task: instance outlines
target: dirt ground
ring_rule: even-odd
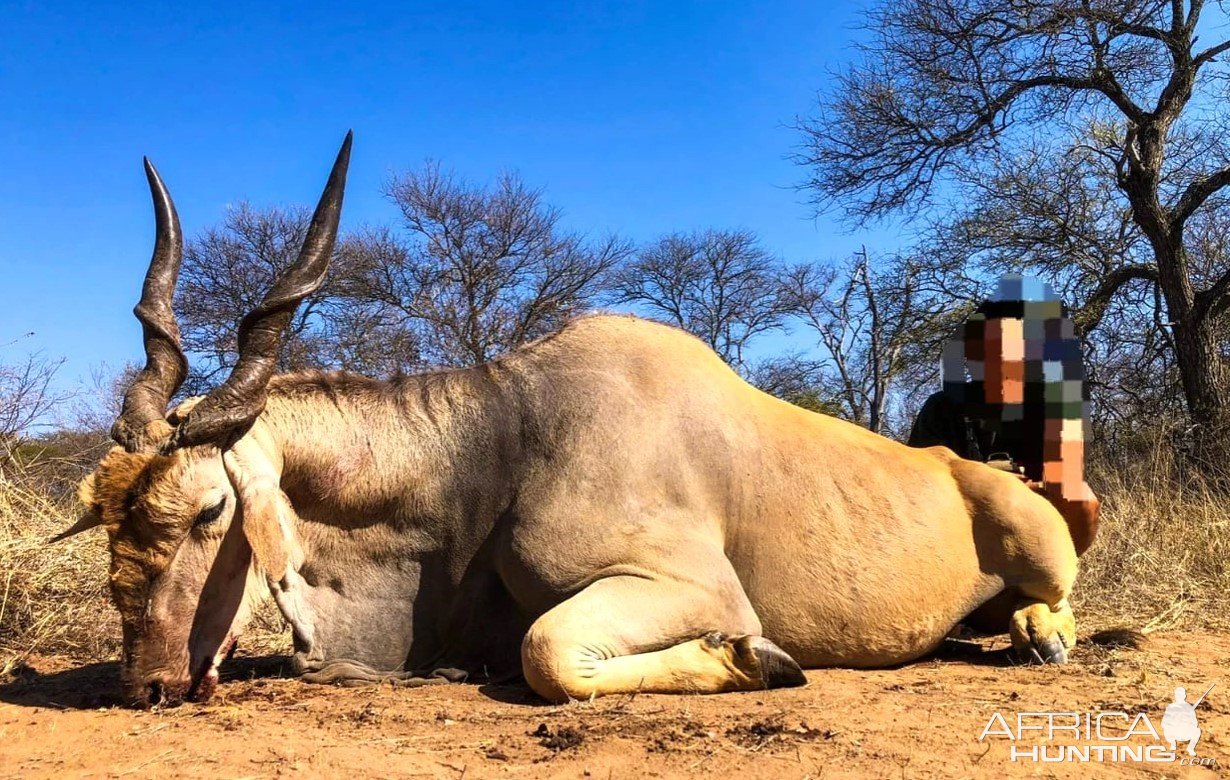
[[[143,713],[116,706],[117,663],[79,665],[58,658],[33,658],[0,688],[0,777],[440,777],[613,778],[735,775],[759,778],[884,776],[889,777],[1116,776],[1142,774],[1212,777],[1230,768],[1230,634],[1174,632],[1152,635],[1143,650],[1109,649],[1084,643],[1067,667],[1023,668],[1010,664],[1002,641],[949,642],[937,657],[892,670],[824,670],[809,672],[806,688],[716,696],[627,696],[554,707],[539,701],[525,687],[448,684],[411,689],[318,687],[279,677],[285,658],[235,659],[224,675],[225,682],[211,703]],[[1019,712],[1144,712],[1160,732],[1164,709],[1177,685],[1187,686],[1192,701],[1212,683],[1218,684],[1197,710],[1203,735],[1197,755],[1218,762],[1214,768],[1165,763],[1011,763],[1008,737],[978,738],[997,710],[1014,731]],[[1052,741],[1032,731],[1018,746],[1080,744],[1062,732]],[[1155,744],[1137,732],[1126,744]],[[1127,725],[1120,719],[1106,729],[1122,735]]]

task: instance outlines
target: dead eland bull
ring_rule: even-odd
[[[110,536],[112,594],[123,621],[125,695],[136,704],[208,699],[220,664],[259,601],[270,594],[293,629],[296,668],[312,681],[407,679],[443,668],[498,675],[520,671],[537,694],[554,701],[625,692],[710,693],[804,684],[800,667],[878,667],[910,661],[936,648],[953,626],[1002,592],[1000,624],[1018,651],[1036,661],[1063,662],[1074,641],[1074,619],[1066,600],[1078,565],[1073,543],[1058,511],[1012,476],[940,449],[915,450],[842,421],[800,409],[749,386],[698,340],[676,329],[626,316],[590,316],[485,365],[380,381],[346,373],[272,374],[281,335],[298,303],[321,284],[335,241],[351,144],[346,137],[298,259],[239,326],[239,360],[226,382],[201,400],[165,408],[188,370],[171,304],[183,247],[179,222],[166,188],[147,162],[157,221],[157,242],[136,314],[143,325],[147,364],[129,389],[112,433],[118,443],[80,487],[87,513],[64,536],[101,524]]]

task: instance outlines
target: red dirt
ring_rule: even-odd
[[[807,688],[705,697],[636,695],[558,706],[545,705],[522,686],[439,685],[413,689],[317,687],[277,676],[284,659],[237,659],[211,703],[150,712],[129,711],[113,704],[118,671],[116,663],[79,666],[66,659],[37,658],[0,688],[0,777],[201,777],[348,776],[472,778],[485,777],[670,777],[686,775],[769,777],[1000,777],[1013,774],[1070,777],[1152,774],[1211,777],[1230,766],[1230,684],[1224,672],[1230,657],[1230,634],[1176,633],[1153,635],[1144,650],[1109,650],[1083,643],[1067,667],[1020,668],[1009,665],[1000,643],[949,643],[942,656],[889,671],[822,670],[809,672]],[[978,737],[997,710],[1014,725],[1017,712],[1115,710],[1146,713],[1156,728],[1177,684],[1187,686],[1192,701],[1212,683],[1218,684],[1198,710],[1203,737],[1197,754],[1218,761],[1217,769],[1166,764],[1012,764],[1007,739]],[[1056,746],[1034,735],[1018,744]],[[1150,744],[1149,738],[1134,736],[1128,744]]]

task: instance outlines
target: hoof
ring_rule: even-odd
[[[806,684],[806,678],[797,662],[783,650],[764,637],[752,636],[744,636],[731,640],[738,658],[751,662],[749,665],[758,670],[761,683],[764,689],[802,686]]]
[[[1027,647],[1016,650],[1016,655],[1019,662],[1025,665],[1067,664],[1067,651],[1061,640],[1055,636],[1047,640],[1031,642]]]
[[[1067,653],[1075,644],[1075,622],[1070,608],[1065,601],[1053,608],[1038,602],[1025,604],[1014,613],[1010,625],[1009,631],[1017,660],[1028,665],[1063,664],[1067,662]]]

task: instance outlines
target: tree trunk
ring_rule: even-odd
[[[1134,220],[1148,239],[1155,256],[1159,286],[1167,308],[1188,416],[1193,429],[1189,441],[1199,469],[1221,481],[1230,475],[1230,400],[1226,392],[1226,364],[1213,333],[1211,313],[1198,309],[1184,242],[1184,223],[1162,204],[1159,194],[1159,182],[1168,127],[1173,118],[1155,118],[1129,131],[1128,143],[1137,153],[1120,185],[1132,208]]]
[[[1230,401],[1227,397],[1225,361],[1219,350],[1209,318],[1205,317],[1201,321],[1181,320],[1175,322],[1173,328],[1176,356],[1190,420],[1193,425],[1193,450],[1198,459],[1213,472],[1230,472]]]
[[[1187,261],[1181,235],[1172,235],[1160,246],[1155,242],[1160,285],[1167,306],[1186,407],[1192,428],[1190,441],[1192,454],[1207,475],[1219,478],[1230,477],[1230,394],[1228,390],[1226,361],[1220,351],[1213,327],[1213,318],[1209,312],[1201,313],[1195,305],[1195,296],[1187,270]]]

